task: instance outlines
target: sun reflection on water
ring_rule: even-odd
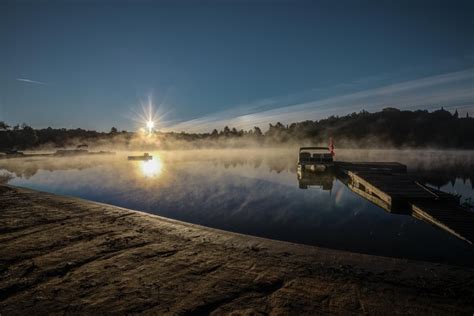
[[[146,161],[141,161],[140,163],[140,167],[142,174],[146,177],[151,178],[159,176],[161,174],[163,167],[162,161],[161,160],[158,156],[154,156],[153,159]]]

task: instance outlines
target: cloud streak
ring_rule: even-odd
[[[18,78],[15,80],[19,81],[33,84],[45,85],[48,85],[48,83],[32,80],[24,78]]]
[[[225,126],[235,127],[239,129],[250,129],[256,126],[266,128],[269,123],[281,122],[285,124],[307,120],[317,120],[333,115],[343,115],[362,110],[376,111],[386,107],[394,107],[411,110],[420,109],[432,110],[444,106],[447,110],[457,108],[461,114],[474,110],[474,68],[461,71],[448,73],[404,82],[323,99],[299,102],[303,97],[296,95],[290,97],[272,98],[254,104],[255,106],[244,107],[236,111],[228,111],[214,114],[183,122],[167,127],[167,131],[208,132],[214,128],[221,129]],[[267,109],[262,109],[262,103],[273,108]],[[287,104],[283,106],[276,107],[280,104]]]

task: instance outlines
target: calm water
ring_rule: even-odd
[[[154,152],[154,160],[147,162],[128,162],[124,153],[113,156],[93,156],[73,158],[35,158],[0,160],[0,179],[14,185],[83,198],[139,210],[175,219],[221,229],[275,239],[372,254],[425,260],[474,266],[474,246],[438,228],[407,215],[390,214],[352,192],[341,181],[330,175],[321,179],[309,180],[313,185],[303,190],[298,182],[296,171],[296,150],[237,150]],[[445,191],[461,195],[461,201],[474,199],[474,152],[416,151],[338,151],[338,160],[383,161],[399,161],[408,165],[409,172],[417,176],[422,182]]]

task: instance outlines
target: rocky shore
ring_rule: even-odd
[[[423,314],[438,315],[459,314],[472,315],[474,311],[474,270],[468,268],[366,255],[268,240],[211,229],[117,207],[73,198],[0,185],[0,315],[79,314],[214,314],[294,315],[299,314]]]

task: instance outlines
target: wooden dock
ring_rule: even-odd
[[[462,208],[459,204],[459,197],[435,189],[421,184],[414,178],[406,173],[406,166],[395,163],[364,163],[360,164],[352,163],[339,164],[339,172],[346,176],[345,183],[352,191],[387,211],[391,213],[406,214],[431,224],[471,244],[474,240],[474,213]]]

